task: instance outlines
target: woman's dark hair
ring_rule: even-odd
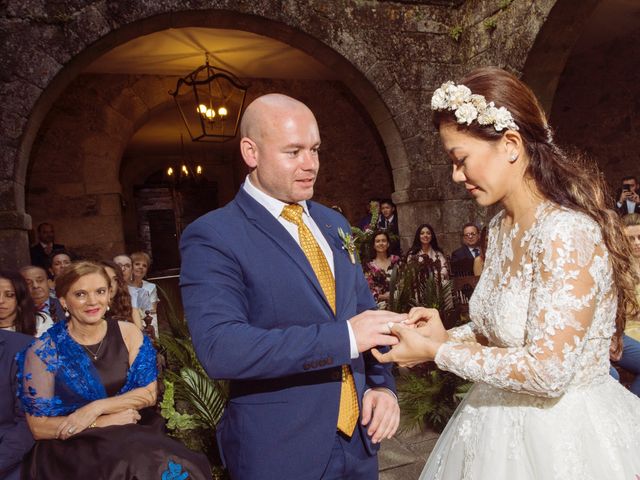
[[[34,303],[29,293],[27,284],[23,277],[17,272],[5,270],[0,270],[0,278],[8,280],[12,285],[16,295],[17,311],[15,322],[15,331],[28,335],[35,336],[36,332],[36,311]]]
[[[370,255],[369,262],[375,259],[377,255],[375,249],[375,240],[377,236],[383,235],[387,238],[388,246],[386,253],[389,257],[389,249],[391,245],[391,241],[388,232],[384,230],[377,230],[372,236],[370,240]]]
[[[438,252],[443,253],[438,244],[437,238],[435,232],[433,228],[430,224],[425,223],[420,225],[417,229],[415,233],[413,242],[411,247],[408,253],[414,255],[420,252],[422,245],[420,241],[420,233],[425,227],[429,230],[431,234],[431,238],[430,245],[433,250]]]
[[[119,321],[124,321],[133,322],[132,317],[132,309],[131,298],[129,293],[128,286],[123,276],[122,270],[118,265],[111,261],[105,260],[98,262],[104,267],[110,268],[115,272],[118,289],[116,294],[110,304],[109,316]]]
[[[568,155],[554,143],[552,132],[548,124],[544,111],[532,91],[514,75],[495,67],[475,69],[458,82],[470,89],[473,94],[484,95],[486,102],[494,102],[496,107],[505,107],[511,114],[518,128],[528,159],[526,174],[545,198],[559,205],[585,214],[598,223],[612,264],[614,282],[617,287],[618,303],[616,326],[616,336],[620,337],[624,330],[626,315],[637,315],[639,308],[635,295],[636,278],[629,260],[631,253],[629,244],[624,237],[621,221],[618,215],[610,208],[607,185],[602,174],[594,163],[579,154]],[[457,123],[454,111],[434,111],[433,122],[437,130],[444,124],[455,125],[458,130],[485,141],[499,141],[507,130],[497,132],[493,125],[481,125],[475,120],[469,125]]]

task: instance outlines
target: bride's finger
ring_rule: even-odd
[[[409,312],[408,317],[408,322],[415,323],[419,321],[427,322],[434,318],[439,317],[438,310],[434,309],[420,308],[414,308]]]
[[[383,354],[378,349],[374,348],[370,350],[372,354],[377,361],[381,363],[390,363],[394,361],[394,356],[391,350]]]

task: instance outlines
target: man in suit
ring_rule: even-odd
[[[638,192],[639,185],[636,176],[627,176],[622,179],[622,187],[618,193],[616,207],[620,215],[625,215],[629,213],[640,213],[640,196]]]
[[[211,377],[230,380],[230,399],[217,431],[222,459],[234,480],[297,479],[377,479],[377,443],[394,435],[400,418],[391,370],[376,362],[368,350],[377,345],[395,345],[398,339],[389,335],[389,322],[400,322],[407,316],[378,310],[361,271],[338,235],[338,228],[349,231],[348,222],[338,213],[310,200],[319,168],[318,151],[321,139],[314,115],[303,103],[283,95],[271,94],[257,98],[245,111],[241,124],[241,155],[252,171],[231,203],[196,220],[184,232],[181,241],[181,286],[185,311],[197,355]]]
[[[49,258],[52,252],[65,249],[64,245],[54,243],[55,235],[53,225],[45,222],[40,224],[37,229],[38,238],[38,242],[30,248],[31,261],[32,265],[41,267],[47,271],[50,266],[49,263]]]
[[[34,441],[23,414],[17,404],[16,393],[16,372],[15,357],[17,353],[25,348],[34,338],[18,333],[0,330],[0,474],[0,478],[7,480],[18,480],[20,476],[20,464],[24,455],[30,450],[33,445]]]
[[[462,239],[463,245],[452,253],[451,258],[451,268],[453,276],[469,276],[473,275],[473,265],[475,257],[479,256],[481,252],[479,231],[477,226],[472,223],[468,223],[463,226]]]
[[[47,315],[54,322],[63,320],[65,316],[64,311],[58,299],[50,295],[46,271],[40,267],[31,265],[22,268],[20,272],[27,284],[30,295],[38,312]]]

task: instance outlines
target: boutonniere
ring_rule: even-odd
[[[351,233],[345,233],[340,226],[338,229],[338,234],[342,242],[342,248],[348,252],[351,263],[355,264],[356,260],[355,255],[356,250],[355,241]]]

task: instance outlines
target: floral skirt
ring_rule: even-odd
[[[470,390],[441,435],[428,460],[420,480],[566,480],[570,479],[591,480],[635,480],[640,473],[640,400],[608,375],[592,385],[571,389],[559,398],[545,398],[509,392],[483,384],[477,384]]]
[[[88,429],[66,440],[39,440],[25,458],[22,467],[22,480],[156,480],[185,480],[211,480],[210,465],[203,454],[192,451],[164,434],[164,422],[155,412],[147,410],[141,412],[143,419],[137,424]]]

